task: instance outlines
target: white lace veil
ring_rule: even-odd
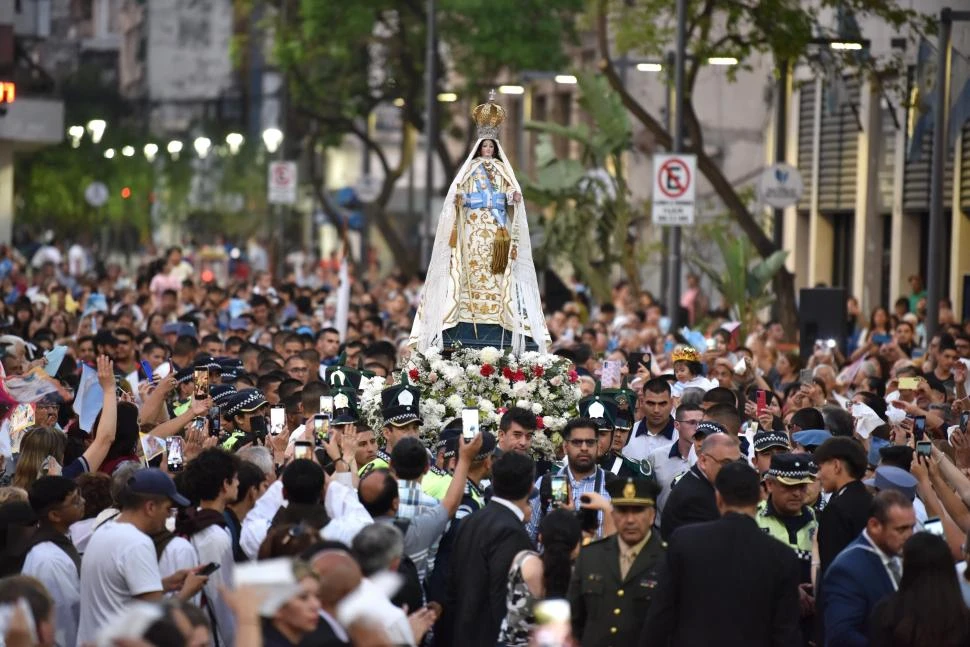
[[[496,144],[500,157],[504,161],[515,191],[522,192],[508,158],[497,138],[487,137],[478,139],[450,185],[438,222],[433,249],[421,298],[410,338],[420,352],[432,347],[443,348],[443,325],[449,309],[453,288],[450,279],[450,266],[452,251],[449,241],[456,215],[455,198],[458,186],[471,170],[471,163],[484,139],[492,139]],[[518,355],[524,351],[526,337],[531,336],[541,353],[546,353],[548,338],[533,259],[525,201],[510,205],[514,209],[513,224],[515,231],[513,238],[516,242],[516,258],[511,260],[512,304],[514,319],[511,344],[513,352]]]

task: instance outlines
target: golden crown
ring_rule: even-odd
[[[675,349],[672,355],[672,362],[682,361],[695,362],[699,362],[700,360],[697,350],[690,346],[685,345]]]
[[[496,96],[494,90],[490,91],[488,101],[475,107],[472,112],[473,118],[477,126],[477,134],[479,139],[484,139],[488,138],[493,139],[497,138],[499,130],[506,117],[506,111],[499,105],[494,102]]]

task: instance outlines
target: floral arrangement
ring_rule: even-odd
[[[518,356],[490,346],[480,349],[456,348],[447,360],[437,348],[430,348],[424,352],[413,351],[402,372],[421,392],[420,409],[424,424],[422,430],[423,439],[430,445],[435,441],[439,430],[449,421],[460,416],[463,408],[478,407],[482,427],[496,432],[502,415],[511,405],[531,410],[536,416],[541,433],[534,434],[533,453],[552,458],[556,444],[562,444],[558,432],[576,412],[580,393],[577,374],[570,367],[570,361],[555,355],[526,352]],[[383,426],[381,411],[381,391],[385,385],[384,379],[376,378],[365,383],[361,399],[361,414],[378,435]]]

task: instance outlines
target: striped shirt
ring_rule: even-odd
[[[396,518],[414,520],[422,514],[434,511],[440,507],[440,502],[423,491],[419,481],[398,480],[399,503]],[[434,562],[440,540],[440,536],[429,545],[419,547],[416,551],[407,555],[415,563],[420,579],[424,580],[427,573],[433,570]]]

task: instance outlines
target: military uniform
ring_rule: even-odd
[[[570,604],[573,634],[584,647],[607,647],[637,644],[650,604],[657,594],[658,572],[663,561],[666,547],[658,532],[650,531],[638,546],[626,547],[617,534],[592,543],[582,548],[571,578],[568,595]],[[648,481],[629,479],[612,483],[608,487],[615,506],[654,507],[657,485]],[[624,562],[624,556],[629,556],[633,560]]]
[[[382,414],[386,427],[393,427],[405,426],[416,422],[420,425],[424,423],[420,416],[420,392],[413,386],[406,384],[399,384],[382,389]],[[376,469],[390,469],[391,459],[389,454],[383,450],[378,450],[376,457],[359,470],[359,476],[363,476]],[[360,373],[342,367],[329,376],[335,380],[339,380],[341,384],[345,381],[344,374],[351,376],[351,384],[355,379],[359,385]]]

